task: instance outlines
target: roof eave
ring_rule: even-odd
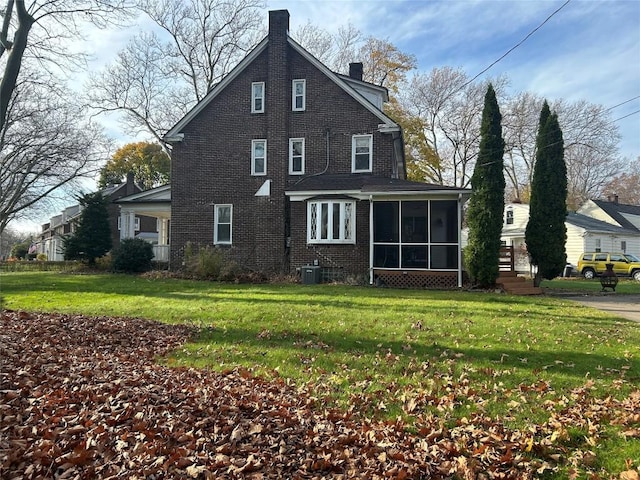
[[[246,67],[266,49],[268,42],[268,37],[266,37],[245,57],[198,103],[162,137],[169,143],[182,141],[184,137],[182,130],[188,124],[234,79],[242,73]]]

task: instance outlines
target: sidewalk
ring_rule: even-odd
[[[612,293],[598,295],[585,295],[567,296],[565,298],[575,301],[584,305],[604,311],[623,318],[632,320],[640,323],[640,294],[634,294],[628,295]]]

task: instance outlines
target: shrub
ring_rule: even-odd
[[[42,253],[38,253],[40,254],[37,254],[36,259],[38,261],[44,262],[47,261],[48,258],[46,254]]]
[[[138,273],[147,271],[151,269],[151,262],[154,255],[152,245],[144,240],[140,239],[131,238],[122,240],[119,246],[114,249],[112,253],[112,269],[117,272],[134,273]]]
[[[242,273],[235,262],[230,261],[225,258],[224,253],[221,249],[210,246],[202,247],[195,251],[193,244],[187,243],[184,252],[184,264],[185,272],[195,278],[206,280],[216,280],[226,282],[236,281]]]

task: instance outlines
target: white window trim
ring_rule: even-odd
[[[253,139],[251,145],[251,175],[256,176],[265,176],[267,173],[267,139]],[[256,149],[255,146],[259,143],[264,143],[264,172],[256,172],[256,166],[255,162],[256,158],[255,153]]]
[[[293,79],[292,82],[292,111],[306,111],[306,79]],[[302,84],[303,90],[301,97],[302,97],[302,106],[298,108],[296,106],[296,84]]]
[[[265,109],[265,82],[253,82],[251,85],[251,113],[264,113]],[[256,84],[261,86],[262,93],[261,97],[255,95],[255,88]],[[255,100],[260,97],[262,101],[261,103],[262,109],[255,109]]]
[[[214,204],[214,245],[232,245],[233,227],[233,204]],[[229,234],[229,241],[220,241],[218,238],[218,229],[219,223],[218,219],[219,215],[219,209],[223,207],[230,207],[230,219],[229,223],[230,227]]]
[[[373,134],[362,134],[360,135],[352,135],[352,173],[363,173],[372,172],[373,154]],[[367,169],[356,169],[356,138],[369,138],[369,165]]]
[[[356,200],[319,200],[307,202],[307,243],[312,244],[356,244]],[[323,203],[328,204],[327,225],[327,239],[322,239],[320,234],[322,225],[322,214],[316,214],[315,230],[317,238],[312,238],[312,206],[315,205],[318,210]],[[342,220],[340,223],[340,239],[333,239],[333,205],[340,204],[340,215]],[[349,222],[350,226],[350,238],[345,238],[345,212],[347,203],[351,205]]]
[[[289,138],[289,175],[303,175],[305,172],[305,138]],[[298,142],[302,142],[301,167],[301,171],[294,171],[293,166],[294,166],[293,159],[293,146],[294,142]]]

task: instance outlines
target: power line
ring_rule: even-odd
[[[605,110],[608,111],[609,111],[614,109],[625,104],[637,99],[640,98],[640,95],[639,95],[632,98],[615,105]]]
[[[633,115],[640,113],[640,109],[623,116],[612,121],[611,123],[614,123],[618,121]]]
[[[518,43],[512,47],[505,53],[500,57],[462,86],[459,90],[461,90],[465,87],[471,83],[498,63],[511,53],[513,51],[519,47],[529,38],[541,28],[554,16],[564,8],[572,0],[566,0],[565,3],[548,16],[543,22],[530,32]]]

